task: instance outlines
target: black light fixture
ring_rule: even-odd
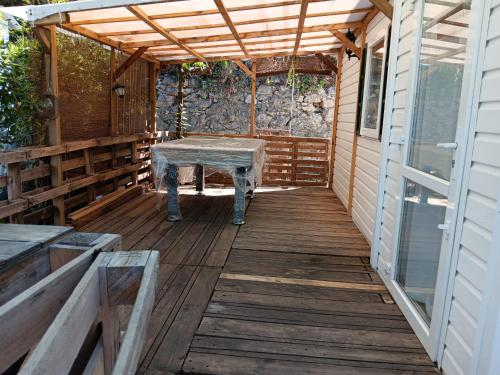
[[[123,98],[125,94],[125,86],[121,85],[117,83],[113,88],[113,89],[115,93],[119,98]]]
[[[353,43],[355,43],[356,37],[353,32],[349,29],[348,30],[348,31],[345,35],[347,39]],[[351,56],[354,54],[352,50],[346,47],[346,49],[345,51],[348,57],[348,60],[350,60]],[[359,60],[359,57],[358,58]]]

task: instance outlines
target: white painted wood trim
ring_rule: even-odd
[[[394,297],[402,311],[427,351],[432,360],[438,360],[438,354],[444,345],[444,337],[443,330],[448,324],[449,309],[445,309],[451,295],[449,295],[449,276],[455,274],[456,266],[452,264],[451,259],[453,258],[455,226],[457,219],[457,209],[447,210],[445,222],[450,224],[449,238],[443,237],[434,301],[433,316],[430,327],[418,316],[411,302],[404,293],[395,280],[395,276],[400,235],[401,218],[404,201],[404,178],[409,178],[418,183],[421,176],[412,168],[407,166],[410,134],[413,124],[413,112],[416,96],[420,50],[421,46],[420,39],[423,24],[422,17],[425,3],[421,0],[418,3],[418,24],[415,28],[415,41],[411,51],[412,66],[407,108],[407,113],[404,136],[405,142],[400,165],[401,171],[400,192],[395,222],[391,280],[389,289],[399,295]],[[438,183],[440,179],[426,178],[426,186],[449,198],[449,205],[463,203],[456,199],[460,191],[465,159],[467,140],[464,135],[469,128],[473,96],[469,88],[474,82],[472,70],[478,68],[478,32],[473,27],[469,32],[469,39],[466,54],[466,61],[462,89],[457,137],[462,144],[461,153],[456,153],[456,162],[451,182],[448,189],[444,189],[445,185]],[[471,25],[482,25],[481,18],[477,9],[471,13]]]
[[[383,119],[380,118],[382,107],[382,93],[386,76],[385,70],[386,70],[388,38],[389,26],[386,29],[385,36],[372,43],[368,46],[367,57],[365,64],[365,71],[363,91],[363,98],[360,129],[360,135],[366,137],[378,140],[379,138],[380,127],[382,123]],[[365,127],[366,121],[366,112],[368,96],[368,90],[371,72],[371,60],[373,56],[373,46],[375,46],[382,41],[383,39],[383,55],[382,74],[380,80],[380,94],[378,99],[377,112],[377,124],[375,129],[367,128]]]
[[[454,170],[457,187],[454,198],[457,204],[452,221],[454,225],[452,246],[450,254],[448,280],[444,297],[445,303],[443,310],[443,320],[438,345],[438,351],[437,362],[441,365],[444,353],[446,335],[450,314],[461,242],[471,168],[472,163],[474,140],[478,114],[487,36],[488,32],[488,24],[489,17],[491,0],[477,1],[471,10],[470,27],[477,25],[477,30],[470,30],[470,39],[466,56],[476,56],[476,61],[466,62],[465,66],[471,70],[470,77],[468,102],[465,106],[464,121],[465,123],[462,136],[463,144],[463,151],[458,161],[460,167]],[[477,355],[477,349],[474,354]]]
[[[64,13],[78,11],[104,9],[108,8],[132,5],[141,5],[155,3],[161,3],[165,1],[153,0],[88,0],[86,1],[77,1],[65,3],[60,3],[28,6],[6,7],[1,9],[0,12],[24,19],[25,20],[34,23],[47,17],[54,16],[59,16],[64,17]]]
[[[401,19],[402,0],[395,3],[392,24],[392,32],[391,36],[387,86],[386,91],[385,109],[383,122],[382,137],[382,149],[380,155],[379,172],[377,194],[377,204],[374,230],[370,260],[371,265],[373,269],[377,270],[380,250],[381,233],[382,225],[382,218],[384,203],[385,188],[391,133],[394,98],[394,89],[396,80],[397,64],[397,51],[399,43],[399,38]]]

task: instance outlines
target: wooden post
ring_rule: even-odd
[[[355,122],[353,132],[353,136],[351,157],[350,176],[349,188],[348,203],[347,212],[350,216],[352,214],[353,198],[354,187],[355,179],[356,159],[357,155],[357,142],[358,138],[356,126],[356,120]],[[360,69],[358,83],[361,78],[361,64],[363,59],[363,55],[366,41],[366,31],[368,24],[364,25],[363,24],[361,45],[360,52]],[[356,113],[356,118],[357,120],[359,107],[357,104]]]
[[[111,374],[117,356],[120,340],[120,330],[118,306],[113,306],[110,302],[110,297],[108,293],[108,283],[107,267],[98,267],[99,280],[99,284],[101,295],[101,306],[102,326],[103,334],[102,332],[104,362],[104,374],[109,375]]]
[[[50,145],[60,145],[62,141],[61,136],[61,129],[60,116],[58,104],[59,91],[58,82],[57,44],[56,25],[50,25],[50,73],[47,84],[48,90],[48,94],[54,98],[54,119],[48,121],[49,137],[49,141]],[[62,155],[51,156],[50,162],[51,170],[51,183],[54,188],[63,184]],[[60,196],[53,199],[54,215],[54,223],[58,225],[64,225],[65,221],[64,202],[64,196]]]
[[[183,92],[185,81],[185,74],[182,68],[182,65],[178,64],[178,96],[177,98],[178,104],[176,116],[176,138],[178,139],[182,138],[183,134],[183,129],[182,125],[184,108],[184,90]]]
[[[250,119],[250,126],[249,135],[252,136],[255,134],[255,110],[256,88],[256,74],[257,68],[256,61],[252,61],[252,77],[251,98]]]
[[[10,201],[18,198],[22,193],[21,165],[20,163],[13,163],[7,165],[7,174],[8,178],[7,182],[8,200]],[[16,223],[18,224],[23,223],[23,216],[22,212],[10,216],[9,221],[11,223]]]
[[[113,136],[117,135],[118,131],[117,130],[117,97],[113,90],[114,84],[115,86],[114,74],[116,66],[116,53],[114,48],[111,48],[110,63],[110,89],[111,93],[110,96],[110,135]]]
[[[333,178],[335,157],[338,120],[339,105],[341,85],[342,73],[342,69],[344,54],[344,49],[342,48],[339,52],[337,58],[337,69],[336,84],[335,99],[334,112],[332,122],[332,127],[330,153],[329,177],[328,182],[328,187],[333,189]]]
[[[131,143],[131,162],[132,164],[136,164],[138,160],[137,155],[137,143],[138,142],[134,141],[132,142]],[[138,171],[136,170],[132,172],[132,181],[133,185],[137,185],[138,183]]]
[[[298,141],[292,141],[292,168],[291,183],[292,185],[296,185],[297,181],[297,170],[298,162],[297,164],[298,158]]]
[[[93,153],[91,149],[84,149],[85,171],[86,175],[91,177],[94,173],[94,157]],[[94,201],[96,197],[96,190],[95,185],[90,185],[87,189],[87,194],[89,203]]]
[[[157,129],[156,124],[156,113],[157,93],[156,86],[158,75],[158,70],[155,64],[149,63],[150,91],[150,132],[156,133]]]

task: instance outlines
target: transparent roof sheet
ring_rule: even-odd
[[[296,50],[301,54],[325,51],[329,52],[341,47],[341,43],[333,35],[331,30],[336,29],[346,32],[347,28],[358,29],[365,18],[376,11],[370,0],[311,0],[303,10],[302,0],[222,0],[218,2],[211,0],[180,0],[176,1],[132,0],[88,0],[42,6],[23,7],[19,14],[25,11],[35,23],[61,23],[65,28],[130,53],[141,47],[147,47],[144,57],[157,61],[184,59],[223,58],[229,56],[247,58],[291,54]],[[436,5],[436,13],[444,8]],[[245,45],[246,53],[242,50],[241,44]]]

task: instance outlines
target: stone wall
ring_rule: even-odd
[[[298,75],[299,84],[294,90],[292,102],[292,88],[287,85],[287,75],[258,78],[256,100],[256,129],[290,130],[293,136],[329,137],[331,132],[335,90],[334,77],[322,76]],[[187,131],[206,132],[248,133],[250,117],[251,81],[240,69],[231,64],[225,70],[206,75],[192,75],[186,79],[185,90],[185,121],[187,125]],[[177,106],[178,77],[176,68],[163,73],[160,77],[158,89],[158,129],[175,131],[175,117]]]

